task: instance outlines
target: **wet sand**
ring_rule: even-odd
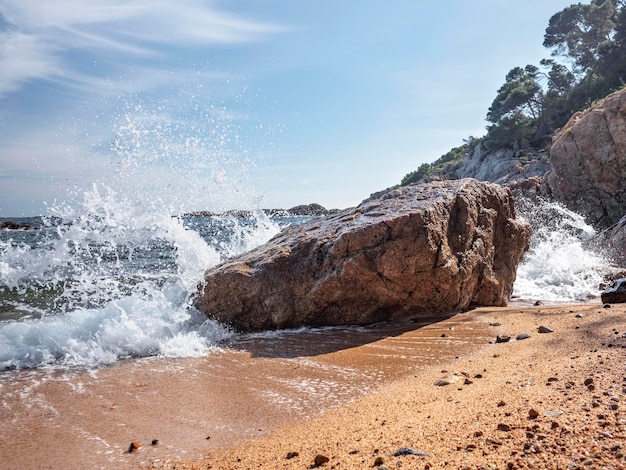
[[[425,323],[408,322],[360,328],[331,328],[276,334],[243,336],[202,358],[186,359],[143,359],[90,371],[45,370],[0,373],[0,469],[62,468],[67,469],[163,467],[198,461],[211,452],[227,452],[235,446],[273,437],[278,431],[294,424],[303,426],[382,390],[399,380],[461,357],[471,357],[484,349],[492,338],[493,328],[470,312],[447,318],[430,319]],[[139,450],[127,452],[131,442],[138,442]]]
[[[476,310],[462,315],[482,333],[487,326],[493,344],[479,346],[456,359],[451,354],[444,357],[435,365],[405,369],[396,379],[350,403],[307,420],[294,422],[273,432],[246,442],[209,452],[203,460],[156,463],[156,468],[197,469],[294,469],[317,468],[348,469],[366,468],[453,469],[625,469],[626,462],[626,305],[614,305],[609,310],[597,303],[572,306],[518,307]],[[368,346],[328,355],[331,364],[336,358],[357,360]],[[459,377],[458,381],[444,385],[434,384],[444,377]],[[495,343],[496,335],[510,335],[511,342]],[[553,332],[539,333],[540,326],[548,326]],[[517,336],[524,333],[530,337],[517,340]]]

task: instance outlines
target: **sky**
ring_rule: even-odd
[[[147,205],[168,204],[171,211],[282,208],[317,202],[330,209],[354,206],[372,193],[399,183],[402,177],[426,162],[432,162],[470,136],[481,137],[485,132],[487,111],[510,68],[534,64],[551,55],[541,44],[550,16],[575,2],[555,0],[372,0],[260,1],[163,0],[0,0],[0,217],[32,216],[105,197]]]

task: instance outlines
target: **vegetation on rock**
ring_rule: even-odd
[[[542,60],[539,65],[516,66],[505,76],[505,83],[499,88],[486,116],[488,122],[487,133],[480,140],[472,137],[431,164],[425,163],[402,179],[401,186],[420,181],[443,167],[460,161],[480,143],[488,150],[511,149],[523,144],[535,150],[542,150],[548,146],[555,131],[563,126],[573,114],[588,107],[626,84],[626,0],[593,0],[588,4],[579,3],[569,6],[551,17],[545,32],[543,45],[550,50],[552,58]]]

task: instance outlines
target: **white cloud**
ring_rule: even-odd
[[[40,41],[38,37],[20,32],[6,32],[0,34],[0,97],[19,89],[21,84],[26,81],[43,77],[50,77],[57,76],[62,73],[58,58],[56,57],[54,48]]]
[[[112,53],[119,62],[129,58],[163,55],[167,46],[182,47],[186,46],[244,42],[257,40],[269,34],[285,31],[281,26],[251,20],[220,10],[211,2],[196,0],[188,0],[175,2],[154,0],[59,0],[43,2],[39,0],[0,0],[0,18],[6,27],[0,34],[0,97],[20,89],[25,82],[38,79],[69,78],[76,81],[78,72],[70,70],[66,53],[77,50],[89,52],[96,61],[99,54]]]

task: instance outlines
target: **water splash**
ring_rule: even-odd
[[[246,153],[242,149],[236,126],[215,118],[189,126],[162,108],[149,110],[141,105],[126,108],[114,133],[112,174],[82,190],[76,189],[69,202],[52,204],[40,227],[20,240],[9,237],[0,239],[0,369],[34,367],[48,364],[91,367],[114,362],[123,358],[147,356],[195,356],[203,354],[231,334],[227,329],[197,312],[190,304],[205,270],[225,259],[266,241],[279,230],[279,226],[260,211],[252,211],[249,217],[185,217],[180,213],[200,207],[211,210],[237,200],[239,208],[252,209],[259,199],[246,181]]]
[[[518,268],[513,297],[524,301],[567,302],[586,301],[599,297],[599,287],[603,280],[602,274],[610,264],[603,256],[589,249],[586,244],[595,234],[594,229],[585,222],[582,216],[571,211],[559,204],[550,202],[521,199],[518,203],[518,212],[530,221],[534,230],[530,249],[526,254],[523,261]]]

